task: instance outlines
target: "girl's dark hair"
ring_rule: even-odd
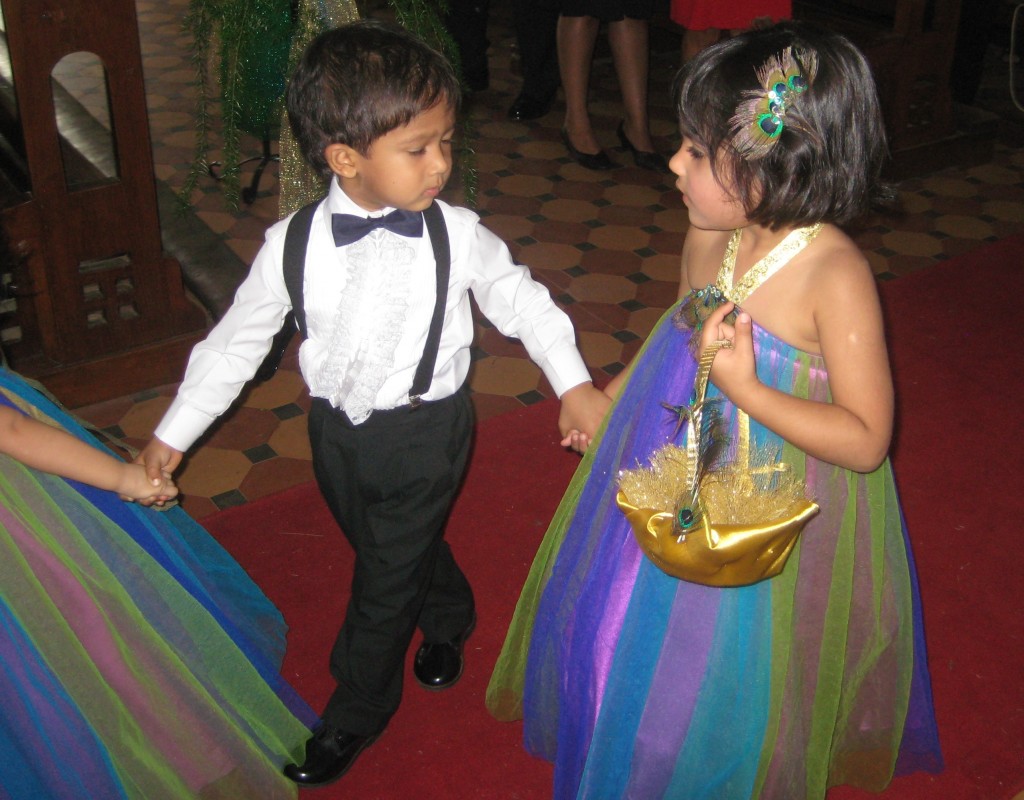
[[[751,222],[771,227],[802,226],[818,222],[847,223],[877,205],[888,205],[894,198],[894,190],[881,180],[881,171],[888,154],[883,120],[874,80],[864,55],[845,37],[805,23],[788,21],[763,29],[752,30],[709,47],[681,68],[675,79],[672,92],[682,134],[707,151],[715,177],[734,194]],[[817,56],[817,72],[809,89],[787,108],[782,132],[768,154],[758,159],[743,159],[733,145],[732,117],[751,91],[765,91],[758,85],[757,70],[790,46],[798,63],[801,52]]]
[[[443,102],[458,110],[461,98],[459,82],[449,62],[439,53],[404,28],[378,20],[366,19],[325,31],[313,40],[304,53],[289,83],[286,94],[286,106],[290,124],[301,152],[313,168],[324,177],[330,177],[331,171],[324,157],[324,150],[329,144],[344,143],[365,156],[374,141],[390,131],[408,123],[419,114]]]

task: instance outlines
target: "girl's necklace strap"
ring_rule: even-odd
[[[733,285],[737,255],[742,229],[734,230],[727,246],[724,258],[715,283],[716,288],[726,297],[738,305],[742,304],[755,290],[786,264],[812,241],[825,226],[821,223],[810,226],[794,229],[777,245],[748,271],[739,282]]]

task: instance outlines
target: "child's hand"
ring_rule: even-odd
[[[178,495],[178,488],[174,483],[169,472],[164,472],[158,480],[154,481],[148,477],[145,467],[140,463],[125,464],[119,492],[120,497],[125,500],[135,502],[140,502],[145,505],[155,504],[160,505]]]
[[[590,437],[574,428],[568,432],[560,442],[561,446],[569,448],[580,454],[585,453],[590,443]]]
[[[735,326],[724,322],[725,317],[733,310],[734,303],[725,303],[707,318],[701,337],[701,347],[702,351],[716,341],[728,341],[731,346],[721,348],[715,357],[710,376],[713,383],[738,407],[743,407],[742,399],[746,393],[758,385],[752,337],[752,325],[750,315],[742,311],[736,316]]]
[[[560,399],[562,404],[559,419],[559,429],[563,438],[561,442],[562,446],[570,447],[577,452],[584,453],[600,425],[611,402],[608,396],[588,382],[577,386],[565,392]]]
[[[152,488],[163,486],[167,485],[170,476],[180,463],[182,458],[182,453],[166,444],[154,436],[149,443],[137,456],[134,463],[144,467],[145,477]],[[168,500],[177,495],[177,487],[170,483],[173,493],[156,494],[138,498],[138,502],[146,506],[154,504],[161,505]]]

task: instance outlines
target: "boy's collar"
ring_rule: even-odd
[[[327,200],[328,209],[330,213],[338,213],[349,214],[361,217],[379,217],[385,215],[396,209],[387,207],[371,212],[366,210],[353,201],[345,192],[335,178],[330,184]]]

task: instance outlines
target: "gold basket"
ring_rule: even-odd
[[[664,572],[676,578],[716,587],[743,586],[780,574],[802,528],[818,511],[818,505],[804,496],[804,487],[786,464],[757,465],[751,463],[748,416],[737,409],[738,442],[735,463],[702,473],[699,466],[701,421],[709,373],[717,351],[732,344],[719,340],[702,352],[687,422],[688,433],[686,449],[668,443],[651,458],[652,467],[623,471],[616,502],[629,521],[641,550]],[[693,500],[686,506],[681,505],[680,497]],[[683,520],[693,519],[692,525],[684,528]]]

